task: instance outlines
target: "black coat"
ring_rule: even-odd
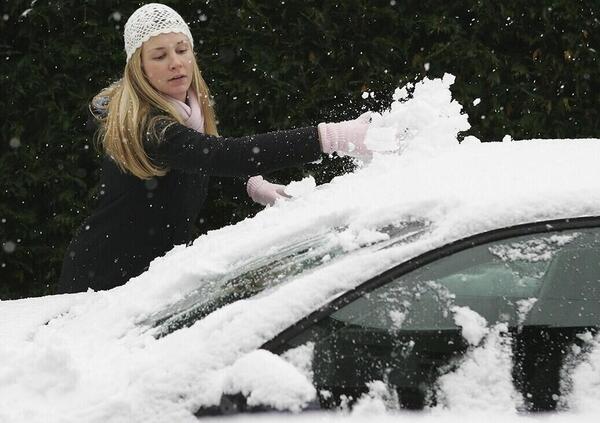
[[[89,289],[104,290],[124,284],[127,280],[145,271],[152,260],[168,251],[175,245],[189,242],[193,236],[193,225],[205,200],[210,176],[252,176],[317,160],[321,154],[317,128],[311,127],[236,138],[225,138],[206,135],[176,123],[168,126],[161,141],[145,140],[146,152],[153,161],[169,169],[165,176],[143,180],[120,170],[111,158],[106,157],[103,162],[98,203],[96,208],[77,231],[66,252],[59,281],[57,293],[78,292]]]

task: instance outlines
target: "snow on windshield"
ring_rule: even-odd
[[[379,153],[352,173],[340,176],[324,186],[314,187],[314,180],[299,181],[288,189],[294,197],[261,211],[256,217],[202,236],[190,246],[179,246],[152,262],[148,271],[112,291],[0,302],[0,421],[91,422],[130,421],[196,421],[192,413],[200,406],[218,404],[223,391],[255,387],[253,402],[273,394],[273,389],[261,389],[261,383],[278,383],[286,397],[270,399],[291,408],[302,405],[311,394],[302,372],[273,355],[253,353],[259,346],[324,303],[393,265],[458,238],[502,226],[550,218],[600,214],[600,166],[595,162],[600,155],[600,143],[596,140],[577,140],[480,143],[472,137],[460,145],[456,134],[469,128],[467,117],[450,94],[451,74],[441,79],[427,79],[396,91],[390,110],[375,115],[368,133],[368,144]],[[218,279],[250,258],[290,240],[336,227],[347,227],[346,254],[329,261],[325,256],[322,266],[263,295],[239,301],[215,311],[193,325],[157,340],[140,322],[197,289],[204,281]],[[390,223],[416,220],[430,222],[430,233],[416,241],[366,253],[360,246],[386,238],[377,229]],[[481,391],[497,392],[495,384],[507,376],[505,362],[488,350],[503,345],[489,335],[480,352],[471,356],[482,367],[500,365],[497,379],[479,381]],[[585,401],[577,396],[595,392],[598,376],[592,377],[583,363],[571,372],[578,410],[585,412],[599,399]],[[458,375],[443,380],[454,384],[454,391],[445,388],[448,410],[462,405],[465,397],[454,395],[463,385],[473,392],[467,377]],[[259,363],[290,374],[290,385],[285,388],[286,375],[257,375],[251,367]],[[480,409],[499,410],[495,395],[480,395]],[[597,375],[600,363],[595,346],[586,361]],[[504,388],[499,398],[511,398],[512,393]],[[378,384],[373,384],[373,392],[379,392]]]

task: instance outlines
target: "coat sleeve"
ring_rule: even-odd
[[[317,128],[309,127],[248,136],[227,138],[203,134],[178,123],[171,123],[161,130],[159,124],[156,132],[162,135],[159,140],[149,134],[145,141],[145,146],[149,157],[159,165],[167,168],[202,173],[213,176],[252,176],[306,163],[319,159],[321,152]]]

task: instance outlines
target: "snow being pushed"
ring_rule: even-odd
[[[452,99],[450,88],[456,78],[450,74],[445,74],[442,79],[430,79],[426,78],[414,84],[408,84],[404,87],[396,89],[392,97],[393,101],[389,109],[382,113],[374,113],[370,116],[372,120],[367,135],[366,145],[372,150],[378,152],[396,152],[400,154],[436,155],[460,145],[457,138],[459,132],[468,130],[470,126],[467,115],[462,112],[462,106],[456,101]]]

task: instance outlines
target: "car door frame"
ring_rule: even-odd
[[[362,296],[398,278],[423,266],[464,250],[484,244],[521,236],[552,232],[600,227],[600,216],[593,216],[567,218],[530,222],[492,230],[484,232],[457,240],[427,252],[401,263],[382,273],[366,281],[331,301],[287,328],[261,346],[261,348],[276,354],[281,354],[290,348],[289,341],[341,308]]]

